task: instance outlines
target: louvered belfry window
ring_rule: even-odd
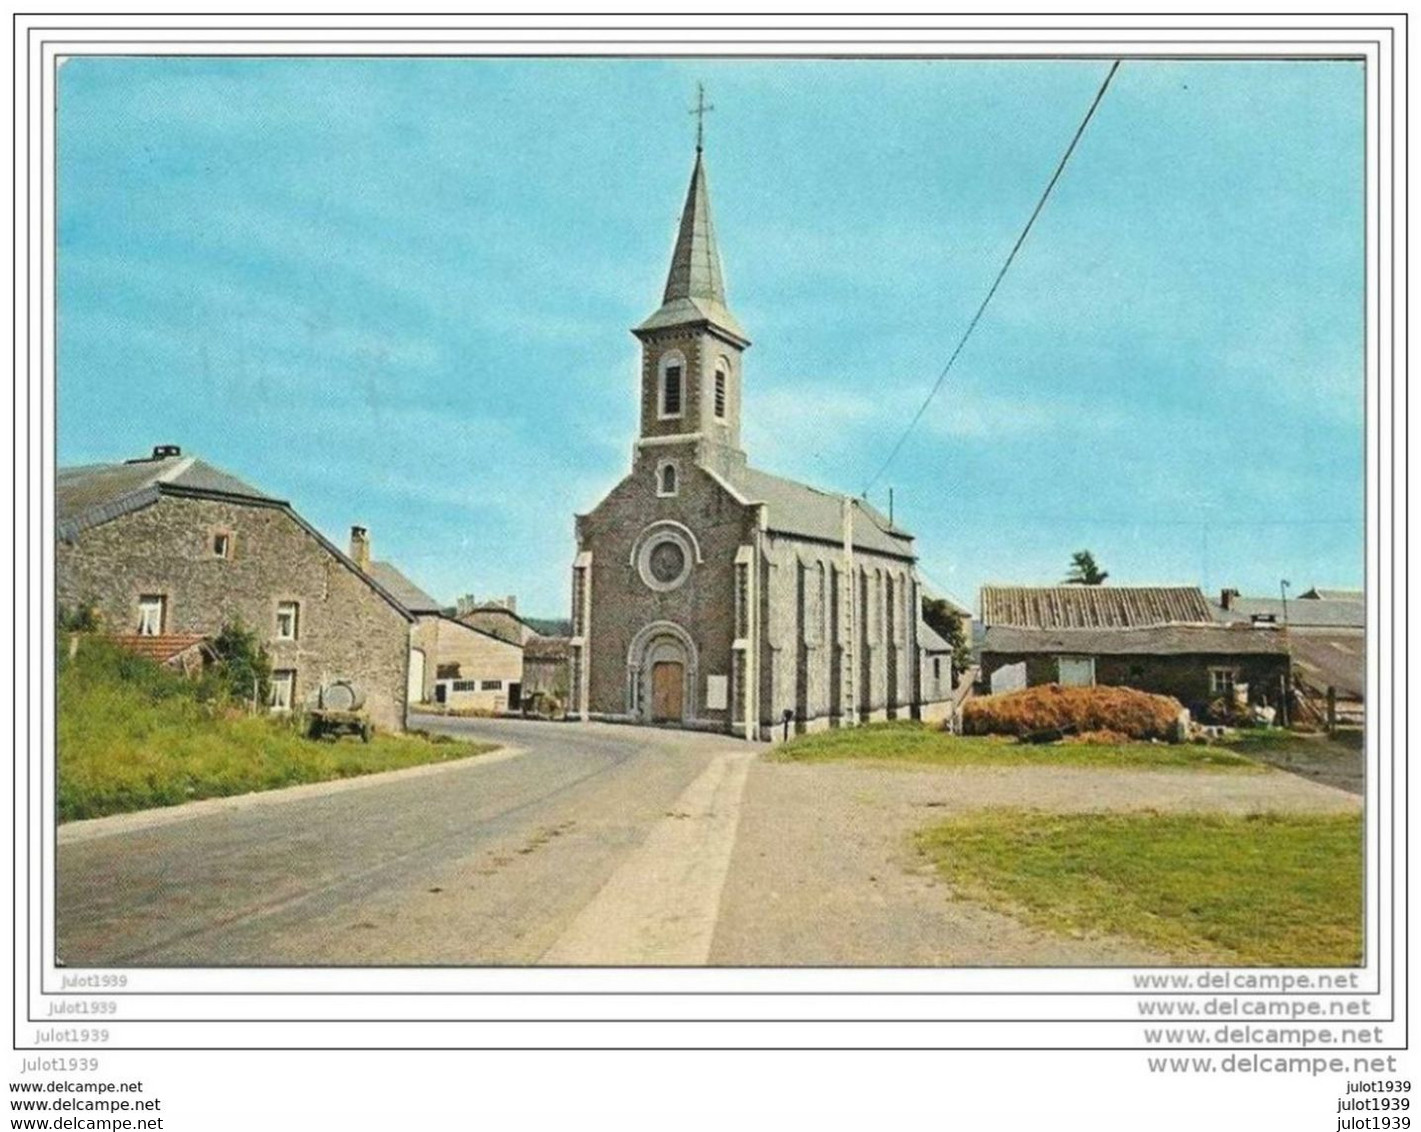
[[[682,389],[682,368],[678,365],[670,365],[665,368],[662,410],[662,416],[676,416],[681,413]]]

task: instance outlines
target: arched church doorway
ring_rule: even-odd
[[[697,664],[695,645],[684,629],[672,622],[657,622],[645,627],[634,639],[628,657],[629,696],[631,712],[644,722],[671,724],[685,723],[695,718],[694,694]]]

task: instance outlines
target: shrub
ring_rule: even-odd
[[[266,704],[270,691],[271,663],[255,632],[246,628],[239,620],[225,625],[212,643],[218,662],[211,676],[219,687],[222,695],[238,703],[250,703],[255,695],[258,705]]]
[[[76,607],[72,609],[61,604],[56,611],[58,627],[63,632],[91,633],[96,632],[101,628],[101,619],[96,600],[92,598],[86,598]]]
[[[1067,687],[1051,684],[1000,695],[971,699],[963,707],[963,733],[968,734],[1001,734],[1023,736],[1043,731],[1110,732],[1136,739],[1170,738],[1183,706],[1172,697],[1156,695],[1121,687]]]

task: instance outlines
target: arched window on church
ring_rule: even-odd
[[[657,495],[665,497],[676,496],[678,489],[677,467],[674,462],[666,462],[659,467],[657,475]]]
[[[658,414],[660,419],[679,418],[682,414],[684,395],[685,358],[679,351],[673,350],[663,354],[658,365],[660,369]]]
[[[714,378],[714,386],[713,397],[715,418],[719,420],[725,420],[727,411],[727,393],[729,369],[729,365],[726,358],[722,357],[717,360]]]

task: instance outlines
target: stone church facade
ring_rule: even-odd
[[[641,342],[640,427],[631,471],[594,509],[575,520],[578,551],[573,570],[570,710],[583,719],[656,723],[766,738],[785,724],[800,732],[873,720],[915,717],[922,697],[918,613],[921,597],[912,535],[860,500],[823,491],[754,469],[740,445],[742,360],[750,341],[728,308],[711,217],[703,155],[698,147],[661,307],[632,331]]]

